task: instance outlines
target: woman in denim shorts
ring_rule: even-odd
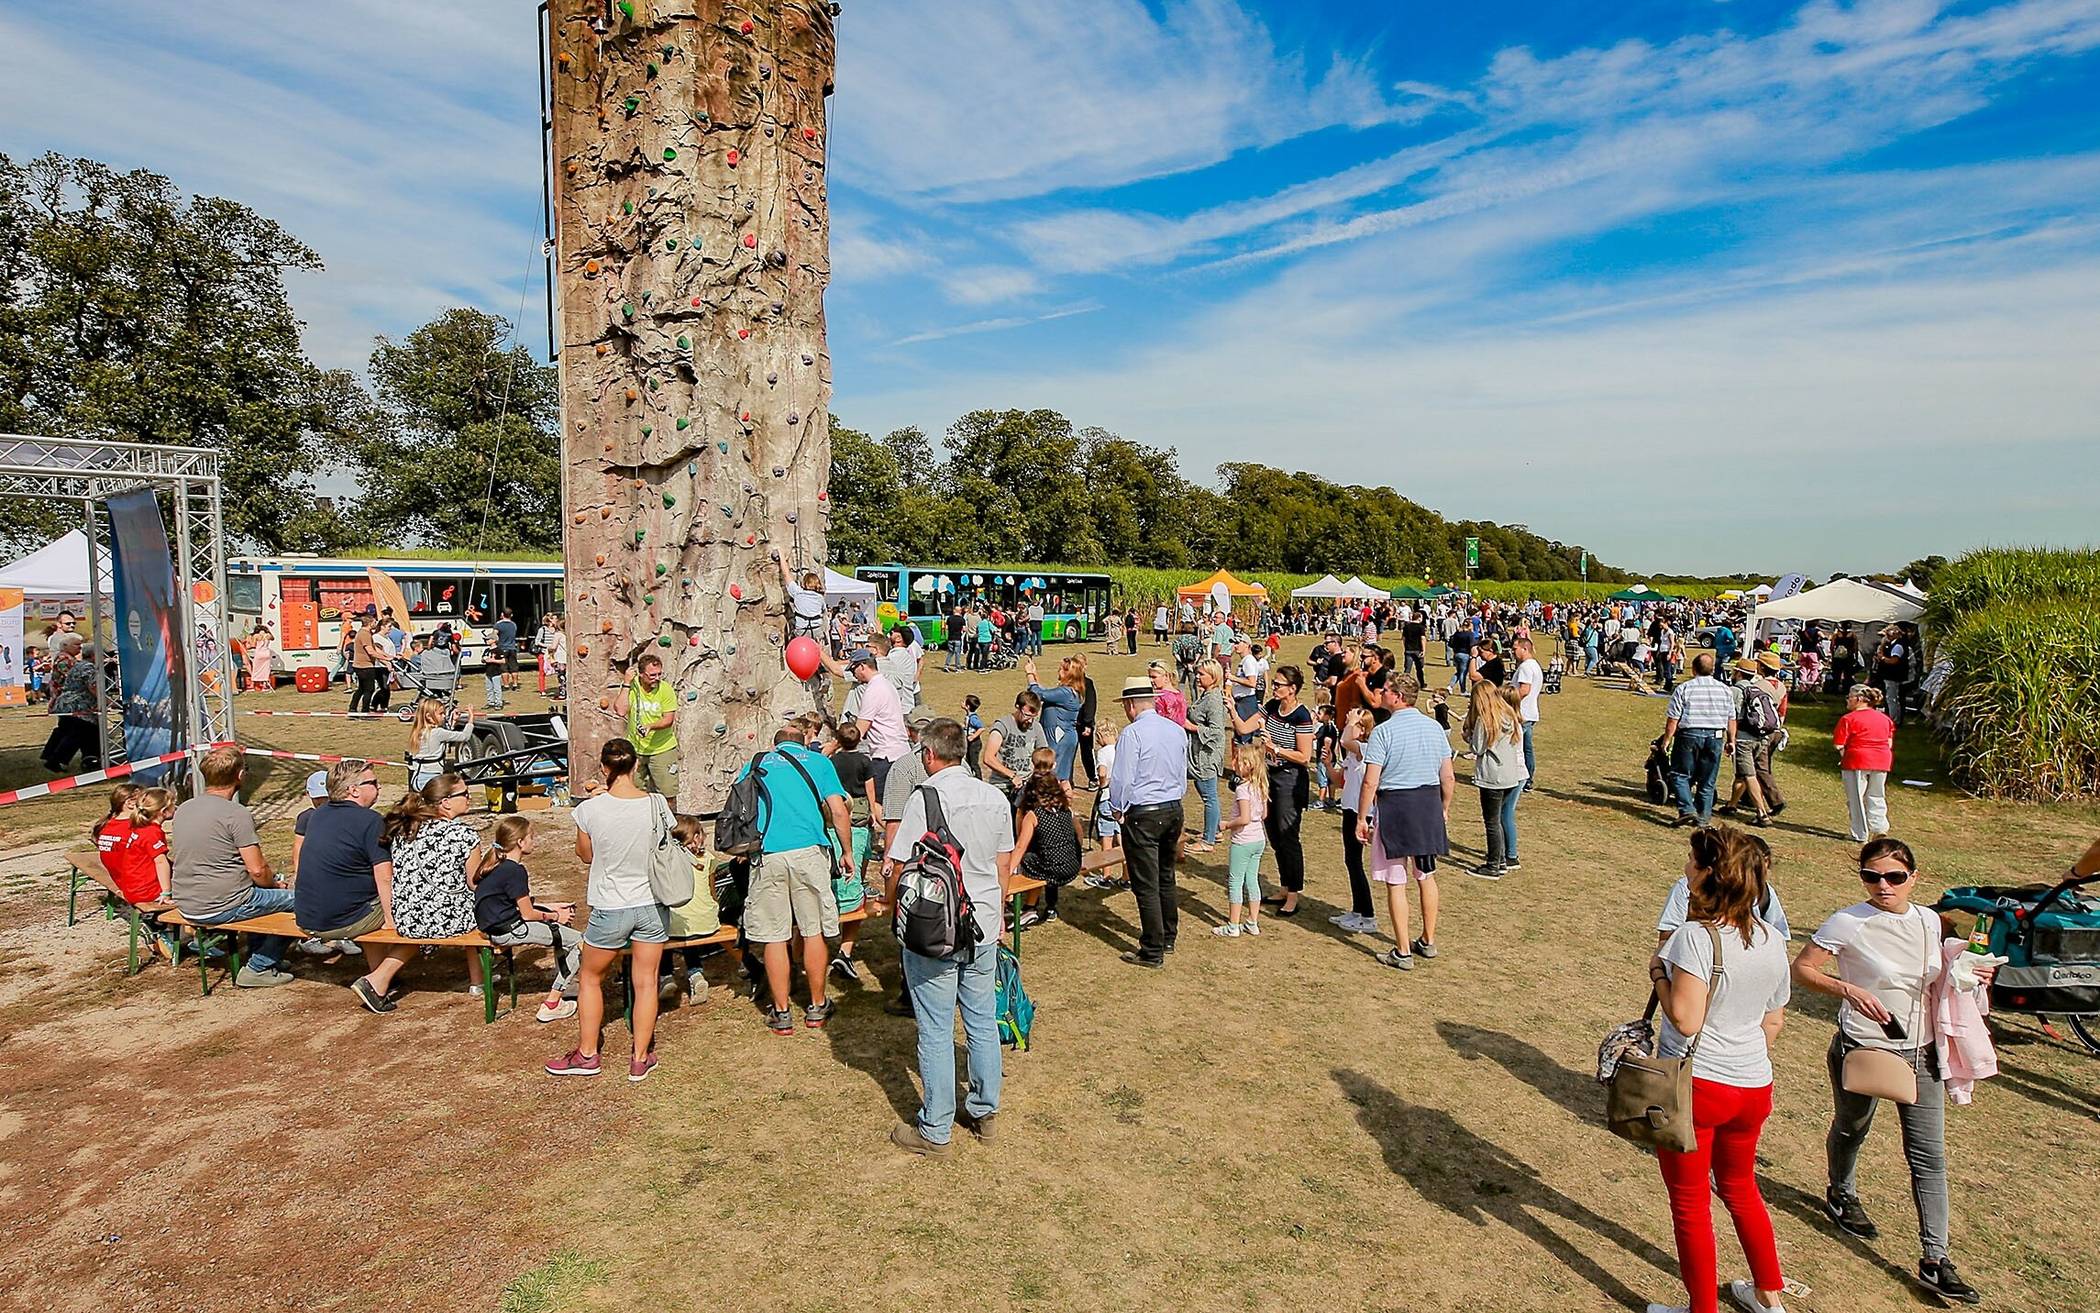
[[[651,983],[657,979],[663,946],[668,940],[668,909],[655,900],[650,884],[650,859],[666,807],[655,796],[640,789],[634,778],[638,758],[633,744],[624,738],[607,741],[599,756],[607,779],[606,788],[575,807],[576,855],[590,867],[586,894],[590,910],[583,937],[582,967],[578,985],[579,1040],[575,1050],[545,1065],[549,1075],[594,1076],[600,1073],[599,1045],[604,1015],[604,978],[622,951],[631,947],[633,978]],[[659,1001],[655,989],[639,989],[633,1001],[630,1082],[643,1081],[657,1062],[652,1043]]]

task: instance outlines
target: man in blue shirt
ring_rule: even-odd
[[[1358,802],[1358,841],[1371,844],[1372,881],[1386,885],[1388,908],[1393,921],[1395,947],[1379,957],[1381,963],[1400,970],[1411,969],[1414,957],[1435,958],[1439,897],[1434,879],[1436,859],[1448,853],[1448,814],[1455,787],[1451,749],[1446,731],[1416,706],[1421,689],[1410,675],[1400,674],[1390,678],[1380,696],[1390,715],[1366,740],[1363,753],[1365,770]],[[1406,886],[1410,878],[1418,885],[1422,906],[1422,936],[1410,941]]]
[[[501,687],[507,689],[517,689],[521,686],[518,671],[518,628],[511,610],[504,607],[495,626],[495,651],[502,660],[503,677]]]
[[[756,766],[763,785],[758,817],[762,836],[761,853],[753,859],[742,926],[747,941],[761,945],[772,1005],[766,1023],[776,1034],[791,1035],[795,1028],[789,999],[792,974],[788,941],[799,936],[810,997],[804,1021],[809,1028],[823,1027],[837,1006],[825,998],[825,978],[829,960],[826,937],[839,935],[839,913],[832,883],[834,856],[831,828],[842,838],[852,833],[845,791],[830,760],[806,747],[797,728],[790,726],[776,732],[775,747],[738,771],[740,780]]]
[[[1139,947],[1120,956],[1124,962],[1155,968],[1163,966],[1165,954],[1173,950],[1178,927],[1175,869],[1183,824],[1182,800],[1188,787],[1188,732],[1155,712],[1156,693],[1147,677],[1126,679],[1121,695],[1124,712],[1130,723],[1118,739],[1106,810],[1120,821],[1128,872],[1142,923]]]

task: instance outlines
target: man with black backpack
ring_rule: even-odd
[[[994,984],[1005,894],[999,874],[1004,856],[1014,848],[1013,814],[1005,793],[971,775],[964,766],[967,734],[955,720],[934,719],[921,733],[920,746],[928,778],[907,801],[887,857],[902,864],[894,913],[904,974],[918,1024],[917,1062],[923,1090],[921,1108],[913,1121],[898,1124],[889,1137],[899,1148],[921,1155],[945,1153],[957,1119],[953,1029],[959,1003],[968,1047],[969,1086],[959,1119],[982,1140],[991,1140],[999,1102],[1003,1069]]]

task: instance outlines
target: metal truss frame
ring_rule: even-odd
[[[116,629],[107,498],[141,488],[153,490],[171,519],[179,641],[187,644],[182,746],[233,739],[233,676],[226,623],[227,594],[220,453],[207,449],[126,442],[0,434],[0,497],[21,497],[79,509],[89,544],[90,563],[88,632],[106,653]],[[98,719],[105,767],[124,760],[123,697],[120,682],[105,661],[98,687]]]

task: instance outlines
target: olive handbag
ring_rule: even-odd
[[[1659,1042],[1636,1043],[1619,1053],[1607,1077],[1606,1120],[1611,1133],[1647,1148],[1689,1152],[1697,1146],[1693,1114],[1692,1063],[1705,1029],[1703,1018],[1699,1033],[1693,1035],[1683,1057],[1669,1058],[1658,1056]],[[1721,936],[1709,922],[1703,925],[1713,945],[1713,966],[1708,1011],[1725,982]],[[1660,1000],[1652,991],[1641,1025],[1652,1035],[1652,1022]]]

